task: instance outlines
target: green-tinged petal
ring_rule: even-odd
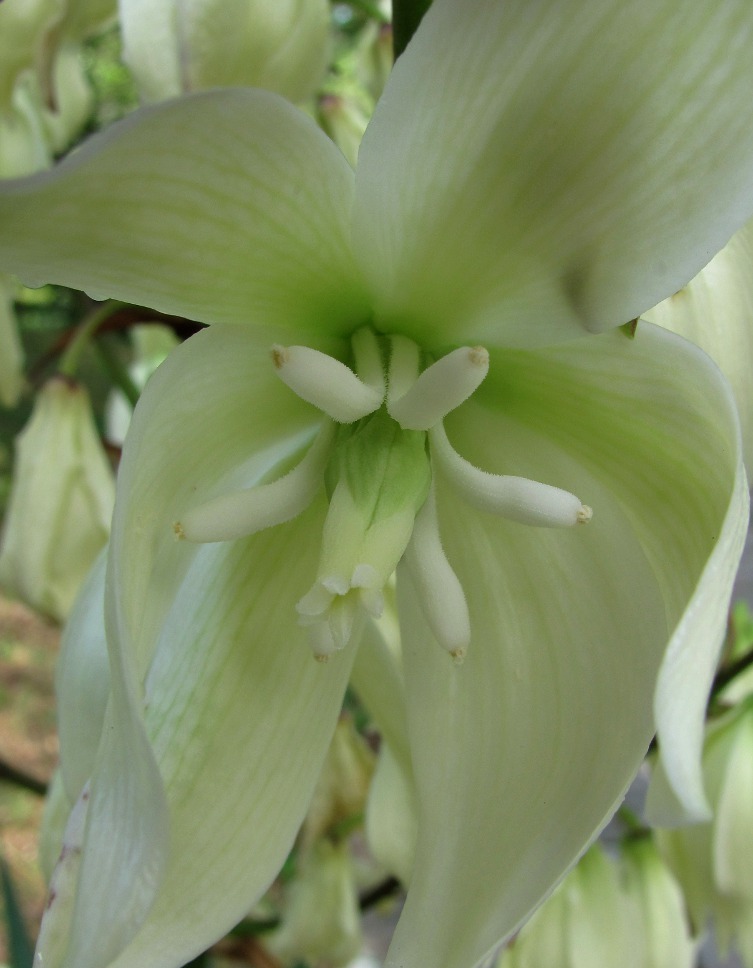
[[[377,315],[387,330],[395,327],[437,346],[469,338],[513,346],[553,343],[576,335],[581,327],[599,330],[627,322],[684,285],[753,213],[753,129],[751,109],[753,10],[747,0],[715,4],[609,0],[595,4],[586,0],[475,0],[470,4],[435,0],[408,48],[397,63],[362,143],[357,176],[355,230],[356,245],[377,297]]]
[[[58,724],[61,752],[61,770],[69,803],[75,803],[93,770],[110,689],[104,610],[106,551],[102,551],[82,587],[72,609],[63,634],[60,654],[56,668],[56,687]]]
[[[13,279],[4,273],[0,273],[0,405],[7,407],[15,406],[22,390],[24,381],[23,374],[23,351],[18,331],[17,323],[13,309],[13,302],[16,285]]]
[[[739,461],[738,427],[728,390],[708,358],[693,346],[647,324],[631,342],[618,332],[543,351],[492,354],[489,378],[472,399],[446,420],[449,436],[466,458],[489,471],[521,475],[568,489],[595,509],[590,525],[566,530],[534,529],[472,511],[439,480],[440,529],[447,557],[468,598],[472,638],[464,665],[456,668],[437,645],[402,573],[398,577],[410,736],[419,805],[419,839],[411,889],[387,965],[463,968],[476,963],[523,919],[574,861],[609,816],[642,761],[653,730],[651,698],[670,634],[691,602],[732,500]],[[715,653],[722,629],[706,647]]]
[[[193,957],[233,926],[255,903],[279,871],[303,819],[337,720],[354,649],[324,665],[313,660],[304,631],[298,627],[295,604],[315,570],[324,510],[320,503],[295,521],[239,542],[206,546],[198,553],[167,617],[146,684],[146,728],[165,787],[169,813],[170,847],[168,867],[145,925],[113,965],[119,968],[171,968]]]
[[[119,472],[110,566],[112,589],[111,607],[116,610],[117,637],[128,650],[135,650],[141,679],[146,674],[165,615],[198,546],[176,540],[173,526],[191,509],[225,493],[254,484],[272,467],[304,448],[315,435],[322,415],[291,392],[277,377],[269,349],[280,339],[280,330],[216,327],[204,330],[174,350],[148,382],[134,413]]]
[[[728,386],[707,356],[686,342],[642,322],[632,342],[619,332],[602,341],[587,340],[536,354],[537,364],[523,364],[534,356],[508,354],[511,369],[492,370],[486,392],[495,393],[533,427],[555,437],[577,457],[586,457],[587,438],[579,438],[574,424],[593,425],[593,449],[586,459],[600,474],[609,473],[611,486],[627,511],[652,566],[665,601],[668,626],[674,631],[662,667],[654,705],[658,733],[670,780],[686,810],[699,816],[706,810],[699,771],[706,701],[724,635],[732,584],[747,530],[748,502],[736,413]],[[566,385],[568,367],[582,368],[579,385]],[[602,351],[608,348],[613,363],[604,365]],[[590,416],[583,409],[593,393]],[[610,432],[596,430],[603,419]]]
[[[52,968],[104,968],[120,952],[143,922],[165,870],[169,843],[168,815],[161,778],[154,761],[142,719],[142,701],[131,658],[112,649],[110,661],[110,698],[104,719],[93,780],[84,787],[72,810],[64,833],[60,856],[51,877],[47,903],[37,943],[35,963]]]
[[[740,417],[746,467],[753,468],[753,379],[750,374],[753,357],[753,223],[747,223],[689,284],[646,313],[645,318],[693,341],[711,355],[730,381],[736,400]]]
[[[171,965],[191,957],[239,918],[276,873],[300,823],[334,725],[349,666],[346,656],[329,670],[313,662],[294,607],[316,572],[317,545],[312,534],[322,529],[323,509],[312,509],[314,524],[303,518],[245,541],[199,547],[175,540],[172,525],[187,509],[231,488],[248,486],[309,441],[321,416],[278,381],[268,350],[280,332],[218,327],[202,332],[174,351],[151,379],[137,407],[123,454],[109,562],[107,617],[111,667],[122,685],[120,706],[108,714],[93,780],[89,820],[69,960],[77,966],[108,964],[130,940],[117,965]],[[128,827],[139,822],[158,826],[162,798],[171,844],[167,872],[141,869],[152,860],[165,861],[167,842]],[[140,933],[136,934],[155,896],[157,901]],[[291,769],[275,769],[290,752]],[[109,938],[92,952],[91,937]],[[140,898],[140,909],[126,909],[132,897]],[[150,788],[143,778],[158,778]]]
[[[291,327],[298,333],[351,331],[363,317],[363,304],[347,241],[353,173],[337,149],[311,121],[276,95],[251,89],[209,92],[142,110],[107,129],[64,160],[54,171],[0,186],[0,265],[32,284],[54,282],[85,290],[96,297],[115,297],[207,322],[259,323]]]

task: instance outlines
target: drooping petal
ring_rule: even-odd
[[[753,129],[751,107],[753,12],[747,0],[714,5],[581,0],[475,0],[470,6],[447,0],[435,0],[408,49],[399,59],[363,140],[357,173],[355,235],[358,252],[378,298],[377,314],[387,331],[399,320],[407,334],[438,347],[470,338],[514,347],[552,343],[577,335],[583,326],[598,330],[625,323],[684,285],[753,213]]]
[[[645,318],[695,342],[715,360],[730,381],[736,400],[740,417],[746,467],[753,468],[753,381],[751,377],[751,361],[753,357],[753,223],[747,223],[689,284],[646,313]]]
[[[724,629],[708,640],[704,626],[693,627],[694,604],[717,579],[703,569],[728,514],[742,533],[746,515],[732,500],[740,467],[738,428],[729,392],[709,358],[688,343],[645,324],[633,341],[616,332],[540,352],[494,353],[487,383],[447,421],[448,435],[465,457],[488,471],[525,476],[566,488],[594,507],[593,521],[584,528],[565,530],[532,529],[468,509],[438,480],[440,527],[446,554],[467,595],[473,637],[463,666],[452,665],[432,637],[405,572],[398,575],[410,737],[419,805],[419,838],[411,889],[387,964],[392,968],[426,964],[454,968],[476,964],[549,891],[608,818],[642,760],[654,728],[651,699],[669,638],[687,608],[681,635],[692,654],[696,632],[713,656]],[[667,742],[664,755],[686,757]]]
[[[185,509],[231,487],[248,486],[281,463],[280,474],[312,437],[322,416],[290,392],[276,377],[268,349],[280,332],[218,327],[202,332],[177,349],[151,379],[136,409],[123,456],[108,570],[107,628],[112,675],[120,684],[119,703],[111,702],[91,786],[91,805],[68,958],[84,968],[99,968],[105,964],[171,966],[188,959],[230,927],[266,887],[281,864],[300,824],[335,723],[350,665],[348,655],[326,668],[313,662],[294,605],[314,576],[324,512],[321,501],[293,522],[237,542],[199,546],[176,541],[171,526]],[[158,821],[162,802],[170,842],[132,827]]]
[[[363,304],[347,241],[353,173],[339,152],[311,121],[274,94],[249,90],[214,91],[142,110],[96,136],[52,171],[0,187],[0,264],[31,284],[54,282],[85,290],[96,298],[115,297],[206,322],[258,323],[292,327],[297,333],[350,331],[363,317]]]
[[[171,968],[194,957],[242,918],[275,878],[302,822],[335,726],[354,653],[352,649],[323,666],[313,660],[304,631],[298,626],[295,601],[315,570],[324,510],[320,503],[299,519],[238,542],[204,546],[196,558],[167,618],[146,685],[146,728],[165,788],[170,823],[170,851],[167,869],[145,924],[112,968]]]

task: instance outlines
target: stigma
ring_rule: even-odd
[[[324,486],[330,504],[323,525],[318,568],[295,606],[315,658],[323,662],[358,639],[365,622],[380,617],[384,606],[383,589],[402,560],[408,568],[422,612],[436,642],[457,664],[463,661],[471,644],[472,620],[462,586],[444,550],[435,494],[438,478],[458,499],[483,512],[535,527],[572,527],[590,522],[593,511],[576,496],[556,486],[516,476],[492,474],[468,462],[450,445],[442,420],[475,393],[489,372],[489,354],[483,346],[460,346],[435,360],[427,358],[418,345],[403,335],[381,336],[365,327],[352,336],[350,358],[344,361],[302,345],[271,347],[271,366],[290,390],[321,413],[321,426],[298,465],[275,481],[227,494],[189,509],[173,527],[177,537],[192,542],[228,541],[286,522],[302,513]]]

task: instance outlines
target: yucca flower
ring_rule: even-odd
[[[245,90],[209,92],[140,111],[83,146],[53,172],[0,189],[0,265],[29,283],[56,282],[211,323],[172,354],[145,388],[124,451],[108,565],[105,613],[111,664],[111,696],[91,779],[80,869],[58,879],[40,952],[48,968],[177,967],[231,927],[270,884],[297,834],[331,737],[359,643],[383,605],[384,586],[396,569],[403,674],[392,700],[404,709],[418,817],[409,893],[387,963],[392,968],[469,968],[516,928],[585,849],[620,801],[658,724],[669,776],[690,811],[705,814],[700,765],[704,708],[747,521],[748,498],[734,401],[716,367],[694,345],[644,322],[632,340],[619,328],[682,287],[753,213],[752,10],[747,0],[712,7],[643,0],[590,4],[582,0],[436,0],[398,63],[364,137],[356,173],[311,121],[274,94]]]

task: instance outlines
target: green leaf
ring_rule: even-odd
[[[4,860],[0,856],[0,878],[2,885],[5,910],[5,919],[7,927],[10,968],[31,968],[33,957],[33,948],[27,933],[10,871]]]

